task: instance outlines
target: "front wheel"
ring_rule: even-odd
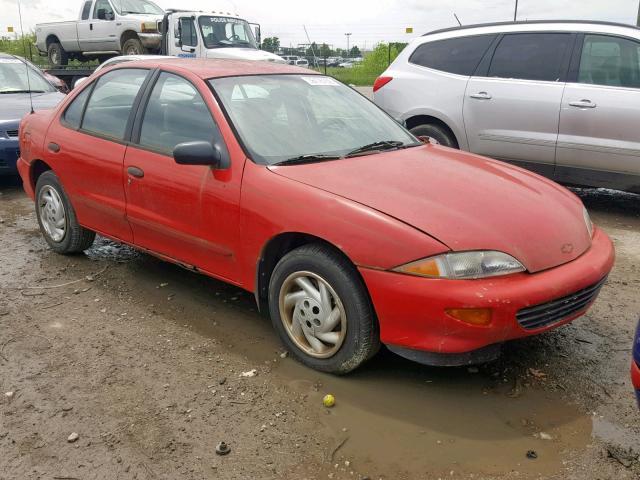
[[[45,240],[52,250],[61,254],[69,254],[84,251],[94,243],[95,233],[80,226],[77,220],[75,212],[57,176],[51,171],[46,171],[39,177],[36,186],[36,213],[41,232]]]
[[[377,352],[380,345],[377,321],[364,285],[354,266],[340,255],[324,245],[306,245],[292,251],[282,258],[275,268],[269,286],[269,305],[272,322],[282,341],[296,358],[304,364],[317,370],[337,374],[345,374],[355,369]]]
[[[129,39],[125,41],[122,47],[122,51],[123,55],[141,55],[146,53],[146,51],[142,44],[140,40],[136,38],[132,38],[134,39]]]

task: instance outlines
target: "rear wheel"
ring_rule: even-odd
[[[48,55],[49,63],[53,66],[60,66],[67,65],[69,60],[68,53],[64,49],[60,43],[56,42],[52,42],[49,46],[47,51]]]
[[[343,257],[326,246],[320,244],[303,246],[294,250],[281,259],[275,268],[269,286],[269,305],[272,322],[281,339],[296,358],[306,365],[318,370],[338,374],[345,374],[356,368],[376,353],[380,346],[377,322],[364,285],[355,268]]]
[[[41,232],[45,240],[53,251],[63,254],[69,254],[84,251],[92,245],[95,237],[95,233],[80,226],[77,220],[75,212],[57,176],[52,171],[48,171],[39,176],[36,186],[36,213]]]
[[[141,55],[147,53],[139,39],[133,38],[125,41],[122,47],[122,51],[123,55]]]
[[[459,148],[457,143],[454,137],[448,129],[442,126],[435,124],[423,124],[412,128],[410,131],[416,136],[421,137],[429,137],[437,143],[441,145],[453,148]]]

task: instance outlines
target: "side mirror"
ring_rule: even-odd
[[[97,11],[97,15],[98,19],[102,20],[106,20],[106,9],[98,9]]]
[[[230,161],[228,154],[217,144],[213,146],[210,142],[202,141],[194,141],[181,143],[175,146],[173,152],[174,159],[177,164],[186,165],[206,165],[218,169],[224,169],[229,167]]]

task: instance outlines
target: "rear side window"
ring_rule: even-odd
[[[455,38],[425,43],[417,48],[409,58],[409,62],[418,65],[450,73],[468,76],[472,75],[491,43],[494,39],[496,35],[483,35],[479,36],[475,36]]]
[[[599,35],[585,35],[578,76],[578,82],[580,83],[633,88],[640,88],[640,43],[624,38]]]
[[[91,90],[91,87],[89,86],[82,91],[71,103],[67,108],[64,114],[64,121],[70,128],[76,129],[80,128],[82,118],[82,114],[84,109],[85,104]]]
[[[571,34],[559,33],[528,33],[524,34],[508,34],[501,40],[494,53],[488,73],[488,77],[494,77],[546,81],[560,81],[563,75],[565,55],[571,38]]]
[[[88,102],[82,123],[82,129],[89,132],[123,141],[128,119],[135,99],[147,75],[147,70],[137,69],[123,69],[110,72],[99,78]]]
[[[90,12],[92,3],[92,0],[89,0],[84,3],[82,11],[82,20],[86,20],[89,19]]]
[[[191,83],[179,76],[163,72],[158,79],[149,98],[142,122],[139,145],[171,155],[175,146],[180,143],[192,141],[206,141],[223,145],[220,133],[203,98]]]

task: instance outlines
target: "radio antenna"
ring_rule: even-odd
[[[20,0],[17,0],[19,15],[20,28],[20,32],[22,37],[23,50],[24,58],[24,64],[26,69],[28,90],[29,97],[30,103],[30,113],[32,114],[34,113],[32,93],[30,83],[30,67],[27,62],[26,45],[23,27],[22,20],[21,9],[21,5]]]

